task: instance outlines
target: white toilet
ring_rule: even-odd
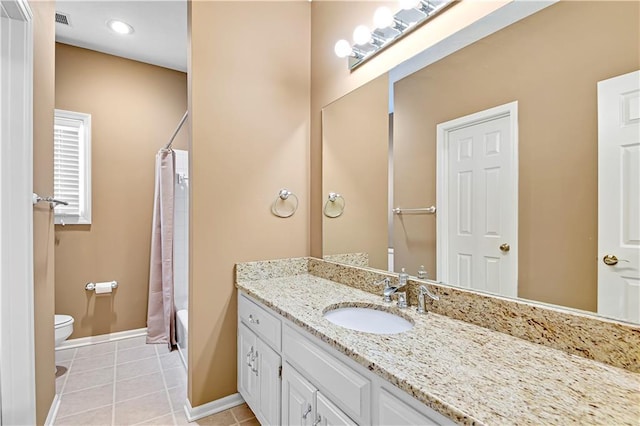
[[[74,317],[67,315],[59,315],[55,314],[55,347],[57,347],[72,334],[73,330]]]

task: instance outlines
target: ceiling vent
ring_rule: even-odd
[[[69,15],[63,13],[57,12],[55,14],[55,22],[58,23],[65,25],[70,26],[70,22]]]

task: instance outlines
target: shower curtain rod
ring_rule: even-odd
[[[166,150],[170,148],[175,138],[185,122],[188,116],[188,111],[186,111],[183,116],[180,122],[174,132],[172,136],[167,144],[164,148]]]

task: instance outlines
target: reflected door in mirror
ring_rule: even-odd
[[[496,107],[438,125],[438,173],[437,186],[439,211],[438,216],[438,258],[440,263],[438,280],[465,287],[513,297],[517,295],[517,154],[517,102]]]
[[[598,137],[599,175],[598,298],[598,313],[607,316],[640,323],[640,71],[598,82]]]

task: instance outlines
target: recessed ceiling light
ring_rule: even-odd
[[[134,30],[132,26],[122,21],[116,20],[110,20],[107,22],[107,26],[113,31],[119,34],[125,35],[130,34],[134,32]]]

